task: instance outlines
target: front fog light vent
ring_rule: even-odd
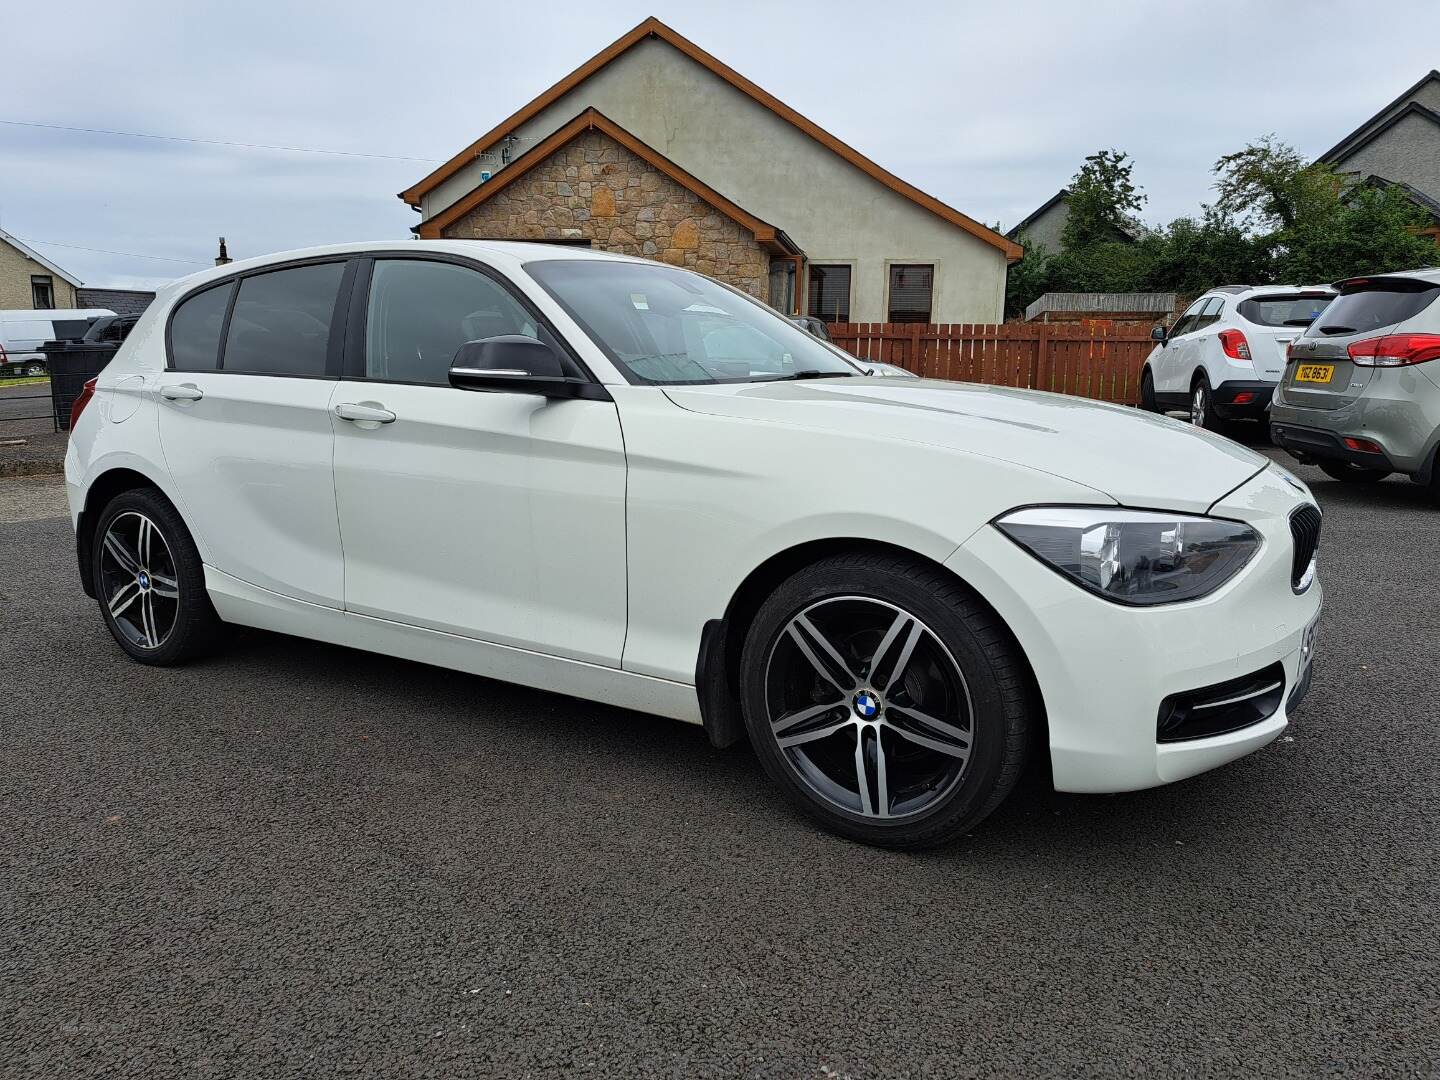
[[[1285,675],[1283,665],[1278,662],[1262,670],[1240,678],[1169,696],[1162,701],[1158,714],[1157,741],[1163,743],[1184,741],[1215,736],[1242,729],[1267,719],[1278,711],[1284,695]]]

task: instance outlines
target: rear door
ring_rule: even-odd
[[[1350,358],[1350,345],[1399,331],[1440,296],[1440,284],[1418,279],[1398,277],[1377,277],[1342,283],[1339,295],[1330,303],[1303,336],[1294,342],[1283,380],[1285,402],[1302,407],[1331,410],[1345,406],[1360,397],[1384,368],[1357,366]]]
[[[329,406],[343,354],[343,327],[353,270],[345,259],[312,261],[251,273],[191,295],[176,306],[167,330],[168,365],[160,381],[159,429],[166,460],[188,523],[203,543],[209,564],[231,576],[280,594],[339,609],[343,601],[343,568],[333,486],[333,433]]]

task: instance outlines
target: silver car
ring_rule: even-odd
[[[1301,462],[1315,464],[1335,479],[1352,482],[1376,482],[1398,471],[1440,495],[1436,458],[1440,436],[1440,269],[1421,270],[1354,278],[1336,283],[1338,296],[1289,348],[1285,372],[1271,406],[1272,439]]]

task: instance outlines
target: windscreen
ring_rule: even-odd
[[[555,299],[632,382],[647,384],[693,384],[863,375],[861,371],[782,316],[747,297],[699,275],[659,265],[597,260],[547,260],[528,263],[524,269]]]
[[[1329,294],[1290,294],[1259,297],[1244,300],[1236,306],[1239,314],[1248,321],[1258,325],[1272,327],[1307,327],[1326,309],[1333,297]]]

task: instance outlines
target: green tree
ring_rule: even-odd
[[[1014,239],[1025,249],[1022,259],[1008,268],[1006,282],[1005,317],[1010,318],[1023,316],[1026,307],[1041,295],[1048,291],[1054,257],[1042,244],[1030,242],[1022,232]]]
[[[1146,202],[1146,197],[1131,179],[1133,164],[1126,153],[1111,148],[1089,155],[1070,183],[1067,202],[1068,216],[1062,235],[1062,249],[1066,252],[1078,251],[1096,244],[1111,243],[1129,235],[1134,227],[1133,215]]]

